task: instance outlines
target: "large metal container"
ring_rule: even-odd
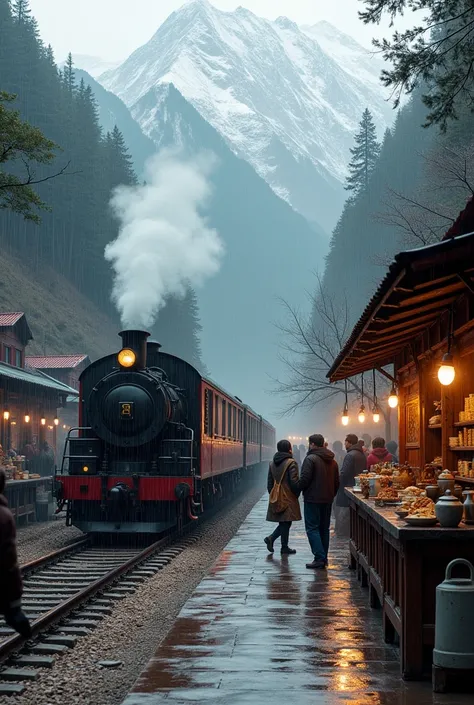
[[[474,566],[468,561],[464,559],[457,559],[450,562],[446,569],[445,579],[436,589],[436,604],[435,647],[433,653],[433,662],[435,666],[454,669],[474,669]],[[455,565],[466,565],[470,573],[470,578],[451,578],[452,570]]]

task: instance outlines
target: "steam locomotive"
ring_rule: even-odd
[[[182,359],[162,352],[158,343],[148,341],[149,333],[136,329],[121,332],[122,346],[120,352],[96,360],[80,376],[79,427],[68,432],[61,468],[55,479],[58,510],[66,506],[66,522],[88,533],[136,533],[155,534],[197,519],[219,498],[236,493],[242,483],[272,457],[275,443],[275,429],[240,400],[229,394]]]

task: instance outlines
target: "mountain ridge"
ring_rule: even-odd
[[[282,17],[274,22],[261,18],[243,7],[229,13],[219,10],[206,1],[193,0],[171,14],[158,29],[148,43],[137,49],[119,67],[100,75],[99,81],[123,100],[130,109],[154,86],[171,83],[224,138],[235,153],[248,161],[276,192],[307,218],[321,223],[326,230],[331,229],[339,214],[345,197],[343,186],[352,139],[363,111],[369,105],[381,130],[388,125],[390,110],[375,87],[376,81],[361,80],[341,67],[343,60],[337,61],[324,51],[316,40],[290,20]],[[147,135],[147,117],[143,113],[141,125]],[[310,182],[311,189],[303,187]]]

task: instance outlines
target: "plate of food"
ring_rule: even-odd
[[[381,489],[376,499],[376,503],[380,505],[389,505],[400,504],[399,500],[398,491],[390,486],[385,488]]]
[[[405,517],[405,521],[408,525],[413,526],[435,526],[438,522],[436,516],[423,516],[413,515],[411,516],[409,515]]]
[[[424,489],[414,486],[410,486],[405,489],[401,490],[401,494],[405,496],[420,497],[425,495],[425,493]]]

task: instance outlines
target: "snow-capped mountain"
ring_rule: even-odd
[[[334,30],[335,41],[342,43],[337,50],[328,50],[330,27],[302,29],[283,16],[272,23],[241,7],[233,12],[219,11],[206,0],[193,0],[171,14],[148,43],[137,50],[119,67],[103,74],[99,80],[127,104],[147,135],[151,136],[153,108],[137,111],[134,107],[152,88],[164,84],[172,84],[226,140],[236,154],[246,159],[277,193],[308,218],[330,229],[338,217],[344,196],[342,187],[354,133],[364,109],[368,106],[381,130],[389,123],[391,112],[374,77],[380,72],[375,64],[371,80],[366,79],[367,64],[359,77],[351,67],[357,53],[357,43]],[[366,58],[366,51],[360,46],[360,55]]]
[[[121,64],[121,61],[107,61],[99,57],[87,55],[74,55],[73,58],[75,66],[79,69],[85,71],[94,78],[109,70],[111,70],[117,67]]]

